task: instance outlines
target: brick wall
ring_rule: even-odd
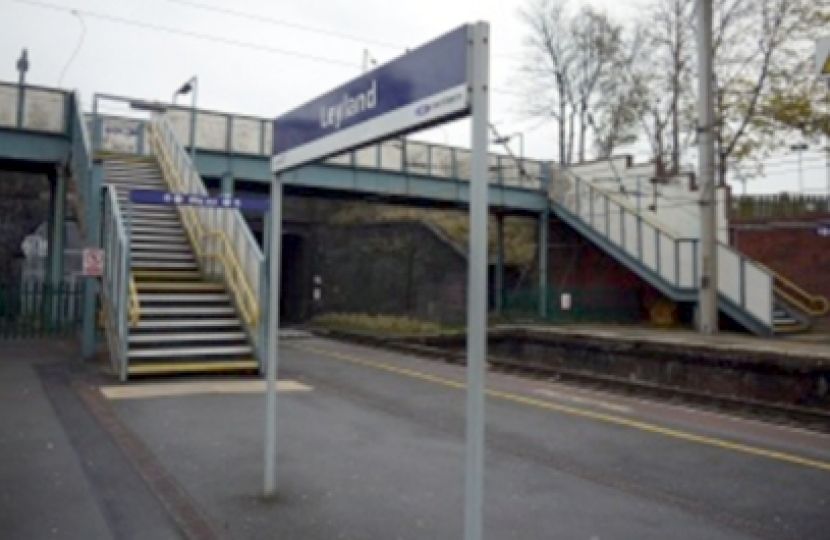
[[[574,308],[582,308],[591,313],[598,313],[602,315],[602,320],[615,320],[633,322],[641,322],[649,320],[648,309],[656,300],[663,298],[662,294],[601,249],[585,238],[564,222],[552,219],[549,234],[549,284],[556,292],[570,292],[577,302],[577,296],[581,291],[586,300],[583,306],[574,305]],[[557,298],[552,308],[559,309],[559,302]]]
[[[732,222],[732,243],[738,250],[786,277],[812,294],[820,294],[830,298],[830,236],[821,236],[818,232],[818,227],[823,223],[830,223],[830,214],[799,220],[754,221]]]
[[[352,312],[378,314],[404,315],[451,324],[464,323],[466,307],[466,257],[455,250],[426,227],[418,223],[380,223],[355,225],[319,225],[314,235],[314,273],[322,279],[322,297],[315,307],[314,312]]]

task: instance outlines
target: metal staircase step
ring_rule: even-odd
[[[131,209],[132,215],[150,216],[154,216],[158,215],[163,216],[177,216],[179,215],[175,207],[163,205],[144,205],[132,204]]]
[[[186,282],[154,281],[143,281],[137,284],[139,291],[171,291],[176,292],[180,291],[221,292],[226,292],[222,283],[210,281]]]
[[[202,282],[203,278],[200,271],[195,269],[186,269],[182,270],[170,269],[162,269],[141,268],[137,269],[133,269],[133,275],[139,287],[145,280],[157,280],[162,279],[167,281],[180,282]]]
[[[207,358],[221,356],[240,356],[252,354],[252,347],[246,344],[244,345],[230,345],[203,347],[159,347],[147,349],[132,349],[128,350],[128,358],[161,358],[170,359],[174,358],[199,357]]]
[[[135,269],[154,269],[159,270],[182,269],[193,269],[197,268],[195,260],[187,261],[165,261],[163,262],[151,260],[146,261],[142,260],[138,261],[133,260],[131,267]]]
[[[131,364],[128,368],[128,375],[161,375],[195,373],[214,372],[244,372],[255,371],[259,369],[259,364],[256,360],[250,359],[242,359],[238,360],[232,360],[205,362],[182,362],[173,360],[164,362],[159,361],[136,364]]]
[[[235,309],[230,305],[224,305],[222,306],[192,306],[184,307],[178,306],[172,307],[150,306],[141,308],[140,313],[142,318],[146,316],[184,316],[191,315],[202,316],[225,315],[235,315]]]
[[[125,219],[125,226],[130,233],[135,232],[153,232],[164,235],[173,232],[183,232],[181,224],[177,222],[170,222],[168,223],[164,222],[155,224],[147,223],[129,223],[129,220]]]
[[[166,223],[171,222],[177,224],[181,224],[178,214],[174,212],[166,212],[162,213],[158,212],[154,213],[150,213],[143,211],[136,211],[133,209],[123,209],[122,213],[125,220],[130,220],[136,223],[142,223],[147,222],[151,223],[162,222]]]
[[[150,243],[185,244],[189,245],[187,242],[187,238],[185,233],[183,230],[176,233],[161,235],[149,234],[142,232],[133,231],[130,236],[131,244],[138,243]]]
[[[144,242],[131,242],[131,249],[133,253],[145,251],[183,251],[192,249],[183,237],[180,242],[172,243],[173,242],[162,243],[150,241]]]
[[[195,261],[194,255],[190,250],[182,252],[174,251],[160,251],[156,252],[140,251],[133,251],[132,256],[133,263],[148,261],[166,262],[181,261]]]
[[[142,319],[131,329],[142,330],[153,330],[155,331],[167,329],[196,328],[237,328],[241,327],[241,321],[236,318],[229,318],[192,319]],[[165,334],[154,334],[160,336]]]
[[[145,303],[204,303],[229,302],[230,298],[228,294],[223,292],[219,293],[210,292],[206,293],[199,292],[195,293],[176,294],[169,293],[167,294],[139,294],[139,301],[142,305]]]
[[[137,189],[146,189],[167,191],[168,189],[167,185],[162,180],[144,179],[136,179],[134,178],[126,179],[122,182],[115,178],[108,178],[104,180],[104,184],[115,188],[118,195],[123,194],[128,194],[130,190]]]
[[[133,334],[129,336],[129,343],[138,343],[171,344],[177,342],[191,342],[195,341],[200,342],[210,341],[221,342],[246,340],[246,335],[243,331],[227,332],[218,332],[214,331],[209,333],[203,332],[198,332],[167,334],[149,333],[151,334]]]

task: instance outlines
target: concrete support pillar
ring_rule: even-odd
[[[67,184],[67,179],[64,171],[58,170],[51,180],[50,185],[49,247],[49,265],[47,271],[47,283],[54,288],[62,283],[64,261],[65,231]]]
[[[49,314],[50,323],[55,327],[59,326],[60,318],[60,310],[62,305],[60,292],[63,281],[64,261],[66,203],[67,187],[67,179],[64,171],[59,167],[50,180],[50,209],[48,238],[48,265],[46,269],[46,283],[51,294],[44,295],[44,300],[48,299],[49,304],[45,306]]]
[[[548,246],[548,238],[550,221],[549,216],[549,210],[546,210],[540,214],[539,225],[538,243],[539,247],[539,314],[543,319],[547,317],[548,313],[547,298],[548,300],[548,255],[549,251]]]
[[[504,286],[505,277],[504,252],[504,215],[500,212],[496,214],[496,256],[495,279],[495,312],[500,315],[503,313],[505,295]]]
[[[221,181],[221,194],[227,196],[233,196],[235,189],[235,182],[232,171],[228,171],[223,174]]]
[[[99,282],[98,278],[90,277],[84,279],[82,322],[81,353],[83,360],[91,360],[94,356],[96,347],[98,300]],[[100,247],[102,243],[101,233],[102,229],[101,223],[103,170],[103,162],[97,158],[93,163],[89,193],[88,205],[86,209],[86,232],[85,247]]]

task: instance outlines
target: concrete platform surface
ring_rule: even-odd
[[[830,335],[820,334],[796,334],[791,336],[772,338],[766,338],[734,333],[720,333],[708,337],[692,330],[678,329],[667,329],[629,325],[579,324],[554,326],[520,324],[522,325],[498,325],[493,329],[523,329],[544,334],[600,338],[623,342],[642,342],[681,346],[689,346],[728,351],[762,352],[778,354],[782,356],[803,357],[830,360]]]
[[[282,377],[312,389],[280,394],[279,423],[278,499],[270,503],[261,501],[263,400],[256,395],[209,394],[112,400],[112,405],[125,424],[140,437],[193,498],[223,537],[236,539],[275,538],[411,539],[462,538],[464,444],[463,368],[316,338],[291,343],[284,348]],[[488,443],[485,507],[487,538],[684,539],[742,539],[747,538],[824,539],[830,523],[830,437],[667,406],[623,399],[500,375],[489,376]]]
[[[446,539],[463,538],[464,424],[464,368],[324,339],[307,337],[290,340],[282,349],[281,391],[278,402],[278,497],[262,500],[264,403],[261,380],[183,379],[122,384],[66,369],[54,355],[0,362],[0,530],[4,539],[184,538],[189,539]],[[493,373],[488,375],[485,534],[486,539],[744,539],[825,540],[830,529],[830,437],[711,413]]]

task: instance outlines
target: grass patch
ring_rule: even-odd
[[[421,336],[445,334],[453,332],[453,329],[435,323],[402,316],[358,314],[350,313],[331,313],[316,316],[312,320],[312,325],[328,329],[361,332],[394,336]]]

